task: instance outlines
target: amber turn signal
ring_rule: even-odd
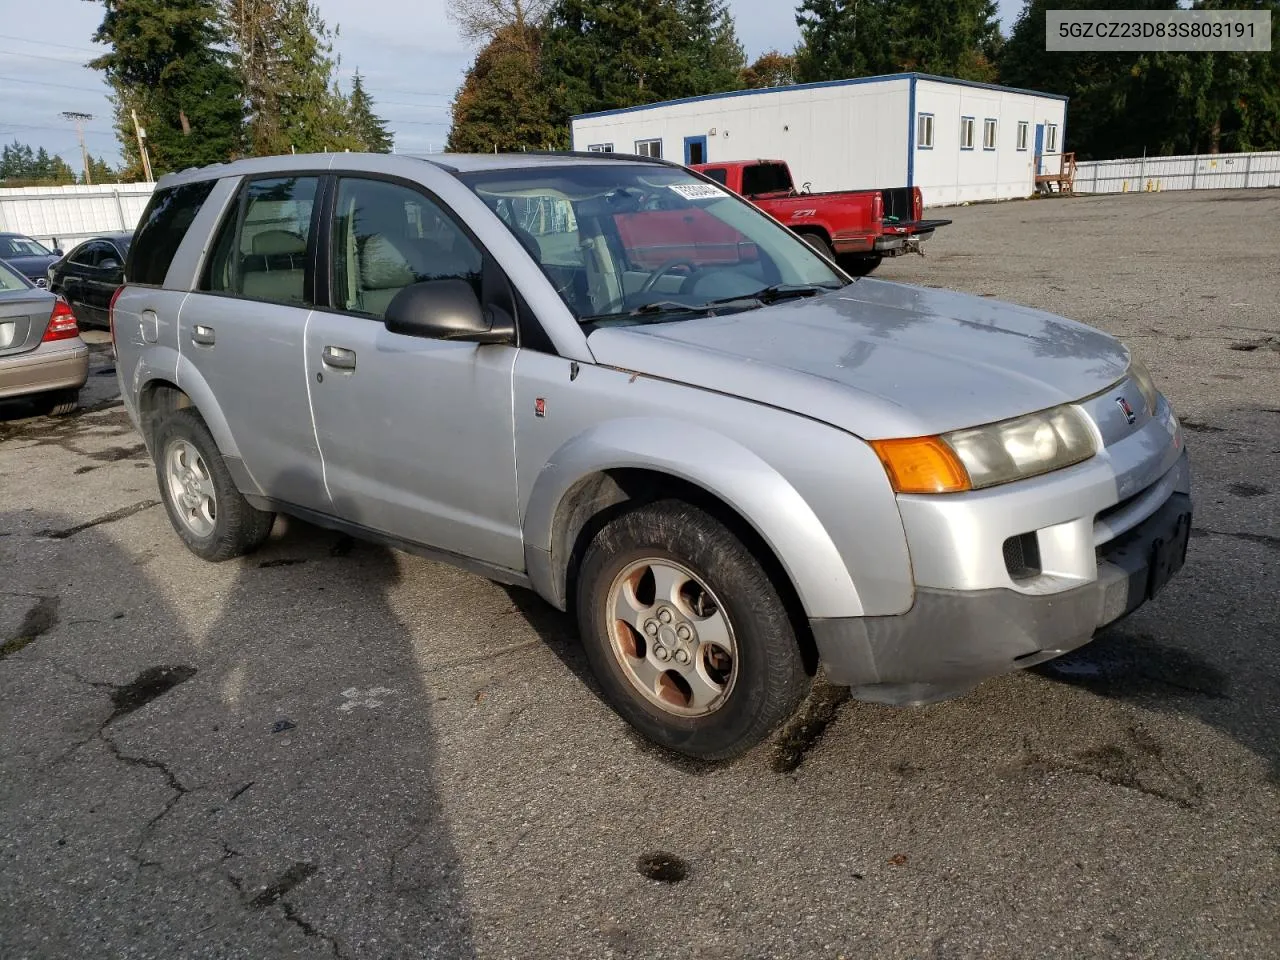
[[[921,437],[919,438],[873,440],[871,445],[882,462],[894,490],[899,493],[941,493],[966,491],[971,489],[970,478],[963,464],[949,446],[939,437]]]

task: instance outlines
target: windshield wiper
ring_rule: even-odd
[[[746,296],[732,299],[757,299],[764,303],[769,303],[788,298],[812,296],[832,291],[841,287],[821,284],[802,284],[778,283],[767,287]]]

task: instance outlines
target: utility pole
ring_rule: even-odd
[[[94,116],[88,113],[72,111],[65,111],[61,114],[64,119],[72,121],[76,124],[77,131],[82,153],[84,180],[85,184],[92,184],[89,160],[83,127],[84,122],[93,120]]]
[[[131,109],[131,115],[134,127],[141,161],[143,165],[145,178],[147,182],[153,182],[152,170],[147,149],[145,144],[146,134],[145,129],[140,126],[137,114],[136,109]]]

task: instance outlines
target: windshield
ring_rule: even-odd
[[[13,258],[35,256],[49,256],[53,254],[37,242],[29,238],[10,236],[8,237],[0,237],[0,258]]]
[[[745,202],[682,169],[635,163],[571,165],[467,174],[461,178],[498,215],[540,265],[570,309],[581,321],[654,321],[711,309],[750,309],[779,296],[812,294],[848,283],[801,240]]]

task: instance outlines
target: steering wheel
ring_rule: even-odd
[[[659,280],[668,272],[678,266],[684,266],[688,268],[691,274],[697,271],[698,267],[688,259],[680,257],[667,260],[654,270],[637,292],[643,294],[650,292]]]

